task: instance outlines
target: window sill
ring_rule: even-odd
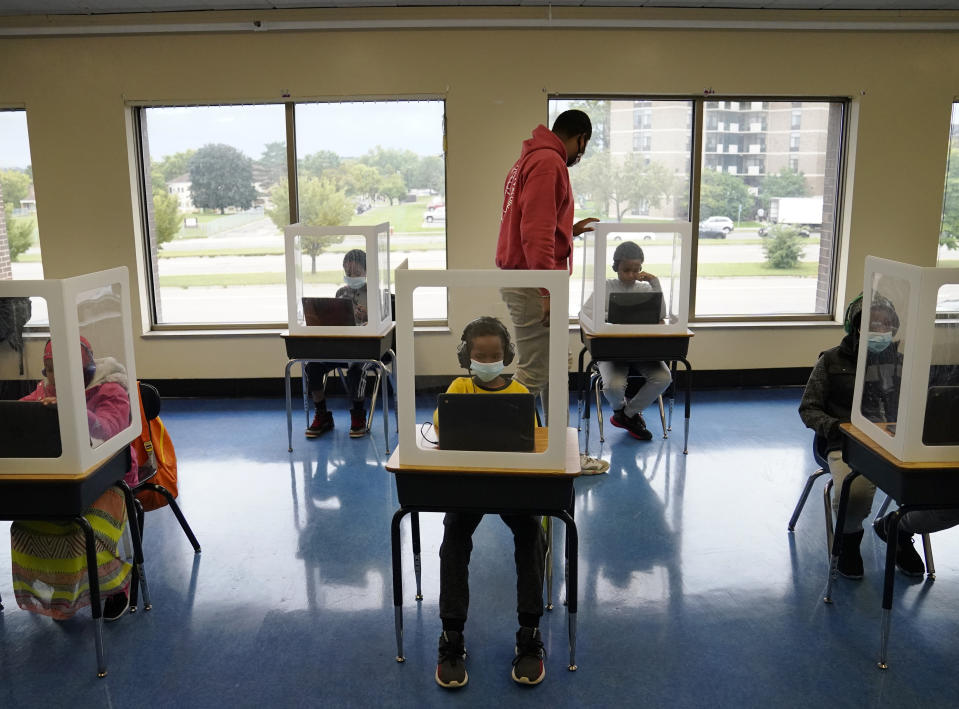
[[[143,339],[154,339],[196,337],[209,337],[213,338],[232,337],[250,337],[277,336],[289,331],[287,326],[282,327],[248,328],[231,329],[227,328],[192,329],[172,329],[152,330],[142,333]],[[425,325],[421,326],[414,326],[414,333],[447,334],[451,332],[449,325]]]

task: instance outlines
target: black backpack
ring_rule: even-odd
[[[23,356],[23,340],[22,335],[24,327],[31,317],[32,311],[31,301],[29,297],[0,297],[0,346],[6,343],[14,350],[19,353],[19,372],[22,377],[24,373]]]

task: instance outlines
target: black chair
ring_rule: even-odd
[[[200,545],[173,496],[166,488],[151,481],[157,472],[156,468],[140,468],[141,476],[138,483],[132,489],[134,495],[143,490],[148,490],[158,493],[165,498],[193,547],[196,554],[202,553]],[[156,418],[159,414],[161,406],[161,400],[157,389],[148,383],[139,382],[139,392],[145,416],[148,422]],[[138,526],[142,537],[144,525],[144,510],[138,499],[137,505]]]
[[[579,404],[579,421],[576,429],[581,431],[584,418],[586,422],[585,452],[589,454],[589,445],[590,431],[589,427],[590,409],[590,403],[588,399],[591,395],[595,398],[597,418],[601,443],[605,441],[604,432],[604,416],[602,410],[602,399],[601,395],[602,379],[596,362],[592,360],[585,373],[589,380],[586,390],[586,401]],[[662,395],[659,395],[657,400],[663,431],[663,439],[668,438],[668,431]],[[628,376],[628,380],[637,380],[644,381],[641,375]]]

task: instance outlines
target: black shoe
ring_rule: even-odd
[[[903,574],[912,577],[922,577],[926,571],[923,560],[914,547],[912,535],[908,533],[899,531],[897,535],[897,542],[896,565]],[[888,529],[891,522],[890,514],[873,521],[873,528],[879,538],[885,543],[888,538]]]
[[[863,562],[860,551],[860,546],[864,531],[860,530],[856,532],[841,535],[841,541],[840,551],[837,568],[839,574],[849,579],[858,580],[863,578],[864,572]]]
[[[545,654],[540,632],[538,628],[521,627],[517,632],[516,637],[515,655],[511,675],[513,680],[521,684],[535,685],[541,682],[545,676],[544,658]]]
[[[357,438],[365,436],[370,432],[367,426],[367,413],[363,408],[351,409],[351,427],[349,433],[350,438]]]
[[[334,429],[334,423],[332,413],[327,410],[321,411],[317,409],[314,419],[305,432],[306,438],[313,438],[318,437],[324,433]]]
[[[636,414],[630,417],[625,415],[624,409],[619,409],[614,411],[610,419],[610,423],[617,427],[626,429],[631,436],[639,440],[648,441],[652,439],[652,434],[648,430],[641,414]]]
[[[436,683],[445,688],[458,688],[466,685],[468,678],[465,663],[466,654],[463,633],[454,631],[443,631],[439,639],[437,668],[435,675]]]
[[[104,603],[103,614],[105,622],[112,622],[120,619],[126,613],[129,608],[130,603],[128,594],[125,592],[121,592],[107,597]]]

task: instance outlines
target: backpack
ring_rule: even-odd
[[[19,372],[22,377],[24,373],[23,356],[23,342],[22,335],[24,327],[31,317],[32,313],[31,301],[29,297],[0,297],[0,344],[6,343],[13,349],[19,353]]]
[[[132,444],[139,468],[141,479],[156,471],[149,483],[160,485],[169,491],[175,499],[178,495],[177,482],[177,461],[174,447],[168,431],[159,416],[147,421],[141,400],[140,407],[142,430],[139,438],[135,439]],[[145,510],[153,510],[168,504],[164,496],[148,489],[142,489],[135,494]]]

